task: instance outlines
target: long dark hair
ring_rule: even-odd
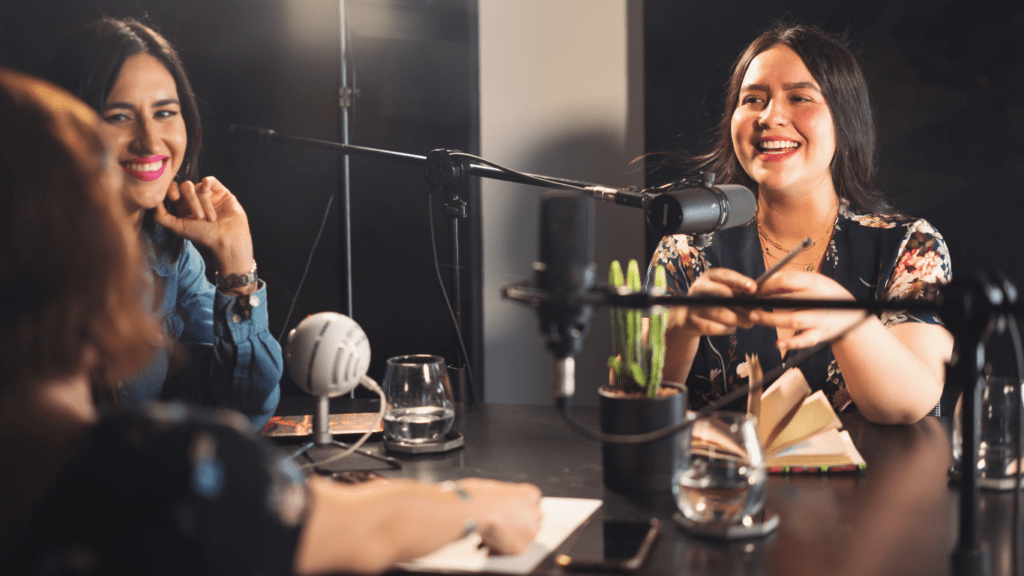
[[[716,180],[745,185],[756,192],[758,186],[744,171],[735,153],[731,135],[731,119],[738,105],[738,98],[744,76],[752,60],[760,54],[777,45],[785,45],[798,54],[819,86],[832,115],[836,141],[836,148],[831,164],[831,173],[834,186],[839,197],[850,202],[854,208],[872,212],[883,212],[890,209],[890,204],[874,184],[877,160],[875,121],[866,81],[857,59],[847,45],[845,37],[830,35],[816,26],[804,24],[789,25],[779,21],[754,40],[738,58],[733,68],[726,95],[726,107],[717,131],[717,137],[712,151],[695,159],[703,168],[716,174]]]
[[[132,56],[143,53],[153,56],[163,64],[175,81],[186,131],[187,142],[182,165],[175,177],[175,181],[197,180],[202,146],[202,131],[198,102],[176,50],[166,39],[152,28],[134,19],[119,19],[104,17],[72,33],[59,48],[49,70],[49,79],[73,93],[96,110],[101,112],[126,60]],[[165,230],[157,247],[175,261],[183,248],[183,239]],[[155,210],[146,210],[143,219],[143,230],[152,237],[155,227],[153,217]]]

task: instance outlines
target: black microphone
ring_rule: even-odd
[[[623,189],[600,186],[589,186],[583,189],[600,200],[644,209],[647,220],[652,229],[661,236],[676,234],[704,234],[745,224],[753,218],[756,211],[756,198],[750,190],[740,185],[714,185],[714,174],[706,173],[700,180],[686,179],[669,183],[658,187],[641,189],[633,188]]]
[[[756,212],[757,201],[753,193],[745,187],[738,185],[715,185],[706,183],[696,186],[688,185],[682,186],[674,184],[644,191],[646,193],[655,193],[648,203],[645,209],[647,221],[653,230],[661,236],[676,234],[704,234],[745,224],[753,218]]]
[[[541,202],[540,260],[534,264],[537,288],[550,294],[551,298],[537,304],[541,331],[548,347],[556,357],[555,397],[568,397],[574,393],[574,355],[579,352],[593,309],[586,296],[594,286],[596,266],[594,262],[594,202],[592,198],[570,191],[549,190],[544,193]]]

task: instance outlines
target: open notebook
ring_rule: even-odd
[[[763,374],[756,356],[748,356],[747,365],[750,370],[751,392],[748,398],[748,412],[758,418],[760,438],[765,451],[769,472],[800,472],[853,471],[863,469],[866,464],[823,392],[819,390],[812,393],[799,368],[791,368],[759,395]]]
[[[812,393],[801,371],[795,367],[788,370],[766,390],[762,391],[763,374],[756,356],[747,356],[747,365],[750,370],[751,387],[748,397],[748,413],[757,418],[759,434],[769,472],[778,473],[803,472],[844,472],[862,470],[866,464],[823,392],[819,391]],[[708,449],[745,456],[743,448],[730,438],[726,431],[717,431],[713,425],[694,431],[694,444],[703,443]]]

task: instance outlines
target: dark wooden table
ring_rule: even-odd
[[[598,498],[605,502],[596,515],[617,518],[659,517],[665,522],[662,534],[640,574],[718,575],[803,574],[927,575],[936,576],[952,574],[951,555],[958,536],[958,487],[948,481],[947,471],[951,463],[949,419],[928,417],[914,426],[876,426],[859,416],[843,416],[843,421],[869,466],[862,474],[770,476],[766,507],[779,513],[781,521],[777,532],[761,540],[726,543],[689,536],[670,519],[676,508],[671,493],[643,497],[619,494],[602,485],[600,445],[575,434],[564,424],[552,406],[481,404],[459,407],[455,426],[465,437],[465,447],[444,454],[412,455],[389,453],[403,460],[402,470],[390,470],[367,458],[357,456],[327,467],[332,470],[351,468],[373,469],[384,476],[401,476],[432,482],[475,476],[537,484],[547,496]],[[1011,574],[1012,493],[983,491],[980,502],[982,537],[991,549],[994,575]],[[576,408],[576,418],[590,427],[596,427],[596,408]],[[335,449],[313,449],[314,458],[326,457]],[[549,559],[538,570],[541,574],[554,572]],[[369,442],[369,450],[382,451],[380,442]]]

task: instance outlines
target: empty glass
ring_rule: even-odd
[[[692,522],[753,525],[753,516],[762,510],[767,494],[767,471],[764,456],[757,433],[757,419],[739,412],[717,412],[697,420],[683,435],[680,454],[680,468],[676,475],[674,490],[677,505],[684,516]]]
[[[382,386],[387,402],[383,423],[384,433],[390,441],[406,444],[424,444],[441,440],[451,430],[455,414],[451,398],[447,369],[443,358],[431,355],[406,355],[388,359]]]
[[[1008,487],[1012,488],[1012,477],[1016,472],[1017,467],[1014,443],[1018,428],[1016,407],[1013,400],[1022,401],[1019,390],[1015,395],[1015,382],[1011,378],[999,376],[989,376],[982,391],[980,411],[980,430],[977,466],[982,480],[995,480],[1010,479],[1011,483]],[[959,468],[962,455],[962,405],[963,399],[962,394],[955,408],[952,441],[952,449],[956,467]],[[983,482],[983,487],[989,486]]]

